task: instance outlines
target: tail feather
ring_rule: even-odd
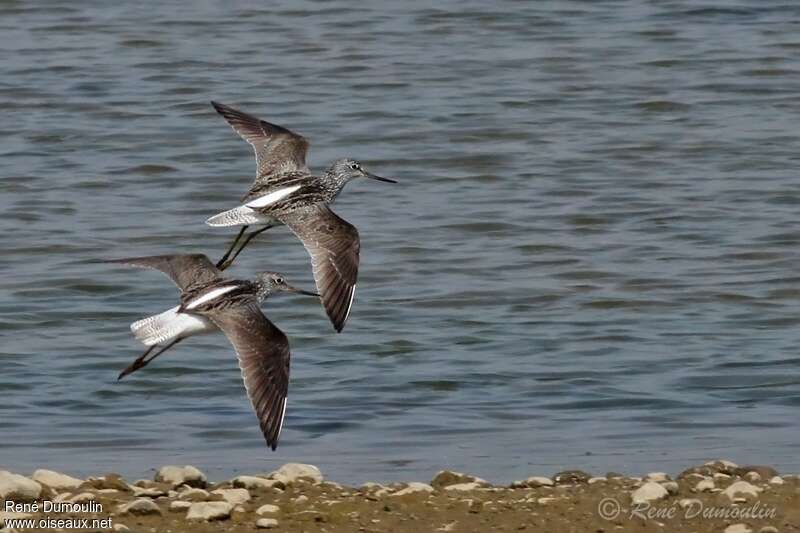
[[[218,227],[227,226],[248,225],[264,223],[267,218],[249,207],[243,205],[215,215],[206,220],[206,224]]]
[[[178,312],[179,305],[159,314],[142,319],[131,324],[131,330],[136,338],[147,346],[164,343],[173,340],[178,337],[209,330],[209,323],[201,318],[193,315]]]

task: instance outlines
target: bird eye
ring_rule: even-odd
[[[283,283],[284,281],[282,277],[279,277],[275,278],[275,280],[277,283]]]
[[[349,166],[351,166],[351,169],[355,170],[359,170],[360,169],[360,165],[357,163],[353,163]]]

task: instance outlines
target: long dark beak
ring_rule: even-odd
[[[379,176],[366,172],[364,173],[365,177],[375,180],[390,183],[398,183],[398,182],[392,179],[387,178]]]
[[[317,293],[311,291],[307,291],[296,288],[287,284],[287,292],[317,297],[321,296]]]

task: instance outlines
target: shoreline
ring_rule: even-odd
[[[0,531],[75,529],[86,531],[246,532],[255,530],[341,532],[514,531],[581,532],[636,531],[755,533],[800,531],[800,475],[782,474],[767,466],[739,466],[729,461],[719,460],[688,468],[674,476],[656,471],[640,477],[611,473],[597,477],[578,470],[562,471],[549,477],[532,475],[506,485],[494,485],[472,475],[444,470],[427,481],[382,484],[371,481],[355,487],[327,480],[315,466],[290,462],[272,473],[259,473],[210,482],[202,471],[192,466],[168,466],[158,469],[153,479],[126,480],[114,473],[83,479],[48,470],[38,470],[29,476],[0,470]]]

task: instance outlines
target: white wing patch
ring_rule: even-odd
[[[239,286],[237,285],[233,285],[229,286],[225,286],[217,288],[203,295],[192,301],[186,305],[186,309],[193,309],[204,303],[211,301],[218,297],[235,289]]]
[[[300,188],[302,185],[296,185],[294,186],[286,187],[257,198],[245,204],[246,207],[255,208],[262,208],[274,203],[291,194]]]
[[[279,426],[276,438],[279,438],[283,425],[285,417],[286,409],[288,401],[288,397],[283,399],[283,403],[281,417]]]
[[[345,315],[344,320],[345,322],[349,317],[349,316],[352,306],[356,289],[356,285],[354,285],[353,288],[348,306],[347,311]]]

